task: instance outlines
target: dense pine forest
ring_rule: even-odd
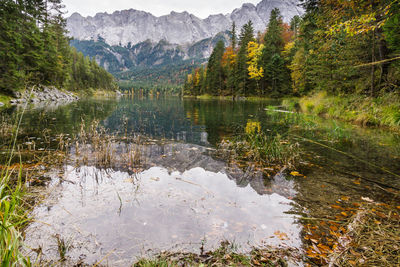
[[[232,26],[230,47],[225,47],[223,42],[218,43],[211,56],[207,65],[196,69],[187,77],[184,88],[184,94],[196,96],[206,94],[217,96],[265,96],[270,97],[301,96],[320,91],[330,95],[356,94],[374,97],[391,92],[397,92],[400,84],[400,0],[368,1],[354,0],[348,1],[306,0],[301,2],[307,13],[301,17],[295,16],[289,24],[284,23],[278,9],[273,10],[266,31],[258,34],[254,33],[251,20],[244,26],[238,35],[235,25]]]
[[[1,0],[0,6],[0,94],[11,95],[17,91],[33,85],[50,85],[74,91],[93,89],[115,89],[116,87],[113,76],[98,66],[94,59],[85,58],[82,53],[79,53],[69,45],[69,39],[66,35],[66,24],[63,14],[64,7],[61,0]]]

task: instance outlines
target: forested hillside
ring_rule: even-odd
[[[207,67],[195,69],[186,79],[185,90],[186,95],[234,95],[280,97],[294,95],[301,96],[317,91],[324,91],[329,95],[354,94],[374,97],[391,92],[397,92],[400,84],[400,0],[368,1],[355,0],[347,1],[306,0],[302,2],[307,13],[302,17],[295,16],[289,25],[284,23],[278,9],[272,10],[266,33],[255,36],[251,21],[242,28],[238,38],[233,24],[231,45],[225,48],[223,43],[218,43],[209,60]]]
[[[8,0],[1,0],[0,5],[0,93],[11,95],[15,92],[32,85],[50,85],[71,90],[83,90],[91,88],[112,89],[116,88],[113,77],[103,69],[99,67],[95,61],[85,57],[69,46],[69,40],[66,36],[65,23],[63,16],[63,6],[61,0],[37,0],[33,1],[23,0],[16,1]]]

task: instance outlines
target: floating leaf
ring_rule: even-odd
[[[348,201],[350,198],[351,197],[345,196],[341,198],[343,201]]]
[[[274,234],[281,240],[287,240],[289,239],[287,234],[279,231],[276,231]]]
[[[299,177],[303,176],[303,175],[296,171],[294,171],[289,174],[296,177]]]

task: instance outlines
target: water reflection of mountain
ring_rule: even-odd
[[[229,179],[234,181],[238,187],[244,188],[250,185],[259,195],[263,195],[276,193],[285,197],[294,197],[296,194],[293,181],[288,181],[283,174],[277,174],[274,178],[265,177],[263,173],[250,168],[245,170],[235,166],[228,166],[227,163],[214,157],[214,149],[207,147],[179,142],[171,142],[163,143],[156,141],[152,141],[141,145],[121,142],[112,144],[113,162],[111,166],[116,169],[124,171],[134,168],[138,168],[149,169],[153,167],[162,167],[166,169],[171,173],[177,171],[181,173],[197,168],[201,168],[212,173],[225,173]],[[133,164],[129,161],[131,151],[139,151],[140,157],[140,166]],[[81,151],[79,155],[74,155],[70,158],[74,161],[84,153]],[[89,154],[85,158],[94,159],[97,158]],[[96,162],[89,162],[89,164],[97,166]],[[70,152],[74,153],[74,149]]]

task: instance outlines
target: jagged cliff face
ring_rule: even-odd
[[[100,66],[101,66],[111,73],[115,74],[119,72],[126,71],[135,67],[140,67],[144,68],[149,67],[170,65],[196,59],[196,62],[202,62],[211,55],[213,49],[218,41],[223,40],[227,46],[229,41],[229,32],[222,32],[211,38],[204,39],[191,45],[174,45],[162,40],[155,44],[149,40],[133,45],[129,45],[124,47],[120,46],[112,46],[108,44],[101,37],[99,41],[89,40],[72,40],[70,44],[86,56],[94,57]]]
[[[188,45],[212,37],[219,33],[230,29],[232,22],[236,23],[238,29],[250,20],[252,21],[256,32],[265,30],[269,19],[270,13],[273,8],[279,8],[285,21],[288,23],[293,16],[302,14],[303,10],[298,6],[299,0],[263,0],[256,7],[252,4],[244,4],[241,8],[235,9],[232,13],[224,15],[222,14],[212,15],[205,19],[201,19],[193,15],[186,12],[179,13],[173,12],[165,16],[157,17],[147,12],[132,9],[114,12],[113,14],[99,13],[92,17],[83,17],[79,14],[75,13],[67,19],[67,28],[70,32],[70,36],[78,40],[96,40],[99,36],[103,38],[107,44],[123,46],[134,45],[149,40],[154,43],[159,43],[162,39],[171,44]]]

